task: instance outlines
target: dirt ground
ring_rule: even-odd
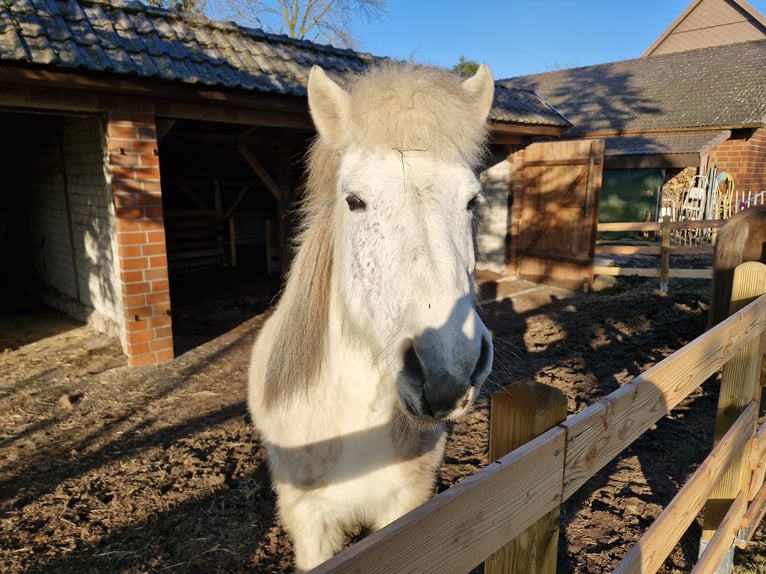
[[[127,369],[118,342],[45,308],[22,316],[0,318],[0,571],[7,573],[281,572],[291,569],[291,545],[277,522],[263,451],[244,406],[249,350],[278,287],[241,282],[224,287],[205,281],[194,283],[203,292],[174,293],[174,321],[180,357],[159,367]],[[652,281],[624,279],[600,293],[575,294],[518,282],[485,285],[482,298],[501,300],[484,304],[482,313],[494,336],[497,358],[494,379],[474,413],[454,427],[436,490],[443,490],[487,464],[488,396],[499,383],[530,377],[561,389],[567,395],[570,415],[582,410],[703,332],[707,307],[706,282],[671,283],[669,294],[658,294]],[[562,510],[559,573],[609,573],[711,448],[717,382],[714,377],[569,499]],[[666,563],[662,572],[688,572],[696,558],[700,529],[695,523]],[[753,544],[736,554],[736,572],[766,572],[766,536],[762,527]]]

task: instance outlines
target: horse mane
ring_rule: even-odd
[[[485,150],[486,118],[476,116],[475,106],[461,87],[461,78],[445,70],[391,62],[376,66],[364,74],[349,79],[347,87],[352,96],[350,147],[366,149],[371,152],[397,150],[421,150],[437,158],[476,166]],[[318,136],[307,153],[307,179],[299,215],[302,222],[295,246],[295,256],[280,303],[279,321],[266,369],[266,404],[272,406],[282,403],[295,393],[306,392],[319,377],[327,344],[334,243],[333,214],[341,155],[337,149]]]
[[[329,319],[331,273],[333,261],[333,197],[340,159],[337,152],[317,139],[310,148],[307,158],[308,175],[304,192],[304,200],[299,210],[301,225],[295,242],[293,263],[287,275],[284,291],[279,304],[284,313],[276,330],[275,337],[267,365],[265,402],[269,406],[281,403],[295,392],[307,391],[312,381],[318,378],[324,353],[326,349]]]

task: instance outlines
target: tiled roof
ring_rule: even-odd
[[[743,127],[760,125],[766,116],[766,40],[669,54],[500,80],[499,85],[533,90],[547,100],[574,125],[565,135],[581,135],[601,132],[652,131],[689,128],[716,128]]]
[[[496,83],[495,96],[491,116],[494,120],[535,125],[545,125],[565,128],[572,124],[550,104],[533,91],[519,88],[509,87]]]
[[[205,19],[185,17],[130,0],[14,0],[0,4],[0,61],[23,62],[73,70],[111,73],[281,94],[304,95],[306,77],[311,66],[317,64],[328,70],[337,72],[360,71],[374,60],[371,55],[288,38],[238,26],[232,23],[214,23]]]
[[[731,136],[731,130],[705,130],[703,131],[691,131],[656,133],[607,137],[603,138],[605,142],[605,156],[643,155],[699,154],[708,152]]]
[[[106,73],[285,95],[304,96],[309,69],[316,64],[337,75],[360,72],[377,59],[372,55],[272,34],[234,24],[180,15],[169,11],[145,6],[136,0],[6,0],[0,4],[0,62],[84,72]],[[498,121],[564,127],[569,124],[550,105],[525,90],[499,90],[500,96],[493,107],[492,118]]]

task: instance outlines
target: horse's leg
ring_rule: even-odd
[[[341,525],[322,504],[318,504],[316,500],[304,498],[288,504],[280,504],[280,516],[283,524],[293,541],[295,558],[296,572],[305,572],[317,566],[331,557],[341,549],[344,539],[344,535]]]

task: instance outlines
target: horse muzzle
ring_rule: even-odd
[[[398,390],[405,410],[415,419],[422,422],[435,422],[459,418],[470,409],[484,381],[491,371],[493,356],[491,338],[482,323],[481,328],[474,339],[468,339],[461,333],[457,340],[441,340],[437,330],[427,330],[419,336],[406,341],[403,350],[403,366],[398,378]]]

